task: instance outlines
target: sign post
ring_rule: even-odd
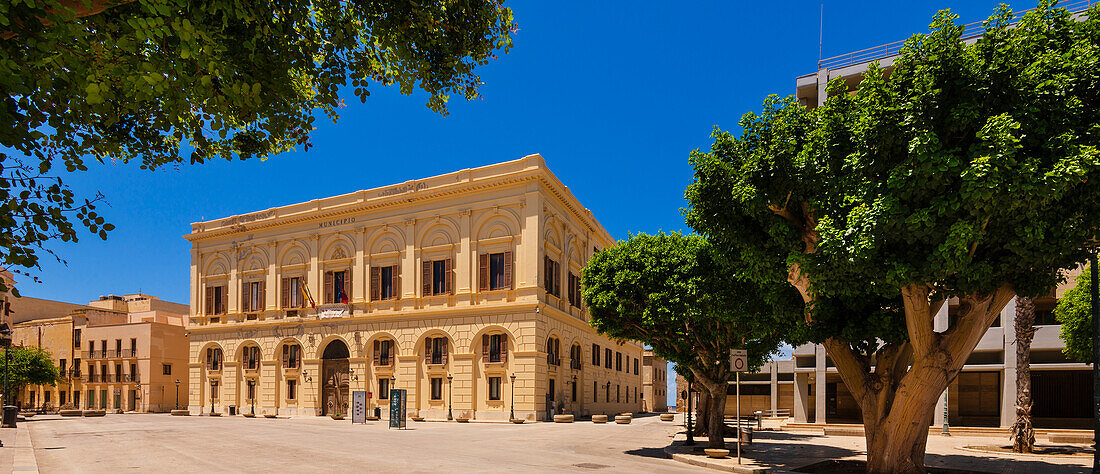
[[[352,391],[352,423],[359,423],[366,424],[367,397],[367,391]]]
[[[741,425],[740,396],[740,373],[747,369],[748,357],[747,350],[739,349],[730,349],[730,370],[736,374],[736,420],[737,448],[738,464],[742,463],[741,450],[741,446],[743,438],[743,434]]]
[[[407,393],[405,389],[392,389],[390,395],[390,403],[389,428],[395,428],[406,429],[406,395]]]

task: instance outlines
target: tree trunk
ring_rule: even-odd
[[[1017,297],[1015,320],[1017,371],[1016,376],[1016,420],[1012,427],[1013,452],[1022,453],[1032,453],[1034,446],[1035,434],[1032,424],[1031,413],[1032,403],[1030,391],[1030,348],[1035,330],[1034,304],[1031,298],[1025,297]]]
[[[725,447],[724,410],[726,402],[726,393],[723,389],[719,394],[708,393],[708,410],[707,417],[708,447],[711,448],[723,449]]]

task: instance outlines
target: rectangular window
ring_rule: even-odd
[[[621,401],[621,389],[620,391],[621,386],[617,384],[616,387],[616,399],[617,403],[620,403]]]
[[[285,344],[282,349],[283,353],[282,355],[283,367],[290,369],[296,369],[299,367],[300,355],[300,346],[296,344]]]
[[[163,363],[162,366],[162,374],[165,375],[171,375],[172,373],[172,365],[167,363]]]
[[[287,308],[303,308],[303,295],[301,277],[291,277],[286,279],[285,297],[284,306]]]
[[[287,400],[296,400],[297,393],[296,388],[297,390],[297,380],[290,379],[292,380],[287,380]]]
[[[112,355],[115,357],[122,357],[122,339],[116,339],[115,349],[115,353]]]
[[[75,328],[73,331],[73,340],[74,348],[81,348],[81,334],[82,330],[79,328]]]
[[[137,357],[137,339],[135,338],[131,338],[130,341],[130,350],[129,357]]]
[[[444,356],[446,339],[440,337],[431,339],[431,349],[430,364],[444,364],[443,360]]]
[[[65,359],[60,359],[59,362],[59,367],[60,375],[64,378],[65,374],[67,366],[67,360]]]
[[[115,376],[114,378],[116,382],[122,382],[123,380],[123,374],[122,365],[120,364],[116,364],[115,369]]]
[[[331,271],[325,273],[324,290],[324,301],[331,304],[342,303],[346,304],[350,299],[350,275],[348,271]]]
[[[88,390],[87,393],[87,399],[88,407],[93,408],[94,408],[95,404],[95,393],[97,393],[93,390]]]
[[[389,397],[390,388],[389,386],[391,381],[387,378],[378,378],[378,399],[383,400],[387,400]]]
[[[503,361],[501,357],[502,353],[501,349],[504,336],[503,334],[494,334],[490,336],[489,353],[489,362],[499,362]]]
[[[550,397],[551,400],[556,400],[555,380],[551,377],[548,381],[548,390]]]
[[[431,295],[447,295],[447,261],[443,260],[439,260],[431,262]]]
[[[507,289],[505,282],[505,254],[502,253],[489,254],[489,289],[492,290]]]
[[[393,340],[386,339],[379,341],[379,365],[386,366],[391,365],[392,348]]]
[[[615,370],[618,371],[622,371],[622,353],[620,352],[616,352],[615,366]]]
[[[430,390],[431,400],[442,400],[443,394],[443,378],[430,378]]]
[[[598,401],[598,385],[596,381],[593,381],[593,403],[599,402]]]
[[[639,362],[637,358],[635,358],[633,362],[634,366],[634,375],[639,375]]]
[[[571,272],[568,275],[568,294],[570,305],[580,308],[582,300],[581,295],[580,277]]]
[[[600,348],[598,344],[592,344],[592,366],[598,367],[601,365],[600,360]]]
[[[544,286],[548,294],[558,297],[560,297],[560,264],[547,256],[544,256]]]
[[[101,409],[105,409],[107,408],[108,400],[108,391],[106,390],[101,390],[100,393],[100,407]]]
[[[77,378],[81,377],[81,359],[74,359],[72,364],[73,376]]]
[[[488,377],[488,386],[489,400],[501,400],[501,387],[502,377]]]
[[[227,293],[227,286],[221,286],[207,287],[206,308],[206,315],[220,315],[226,313]]]
[[[612,359],[612,350],[608,348],[605,348],[605,361],[604,359],[606,369],[611,369],[612,367],[613,360]]]
[[[398,273],[397,266],[392,266],[382,267],[379,272],[380,276],[379,289],[379,299],[383,300],[394,299],[397,297],[397,277]]]
[[[571,385],[571,401],[576,403],[577,399],[577,385],[574,381]]]
[[[262,289],[260,281],[248,282],[247,294],[248,300],[248,307],[249,311],[262,311],[264,308],[264,304],[261,294]]]
[[[138,382],[139,380],[138,378],[137,365],[132,363],[131,365],[130,363],[130,373],[129,377],[130,377],[132,382]]]

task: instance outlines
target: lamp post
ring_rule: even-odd
[[[510,420],[515,419],[514,412],[514,401],[515,381],[516,377],[515,372],[509,376],[511,386],[510,387],[511,396],[510,409],[510,413],[509,418]]]
[[[215,414],[214,403],[215,395],[215,391],[217,384],[217,380],[211,378],[210,383],[211,389],[210,394],[211,394],[210,398],[211,404],[211,415]]]
[[[176,378],[175,383],[176,389],[175,406],[175,410],[179,410],[178,402],[179,388],[180,384],[180,380]]]
[[[576,398],[577,386],[576,388],[577,381],[577,377],[575,374],[572,376],[571,387],[571,404],[577,402]],[[576,407],[572,407],[573,410],[576,410]]]
[[[448,387],[448,401],[447,420],[450,421],[453,419],[452,414],[452,392],[453,394],[452,385],[453,375],[449,373],[447,377]]]
[[[12,340],[11,336],[12,331],[6,323],[0,323],[0,347],[3,347],[5,363],[3,400],[2,415],[2,426],[16,428],[15,406],[11,406],[10,398],[9,373],[11,356],[10,352]],[[7,301],[2,302],[5,306],[4,314],[7,315]]]
[[[255,396],[255,389],[256,379],[249,379],[248,384],[249,382],[250,396],[250,400],[251,404],[250,409],[250,414],[254,416],[255,414],[254,406]]]
[[[689,383],[689,386],[685,393],[686,403],[686,410],[685,414],[687,426],[685,446],[693,446],[695,443],[693,437],[692,414],[692,391]],[[738,440],[739,444],[740,440]]]

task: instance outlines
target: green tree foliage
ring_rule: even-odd
[[[656,355],[676,363],[677,372],[690,371],[693,380],[705,389],[707,396],[708,433],[711,447],[723,447],[723,417],[728,383],[734,375],[729,368],[729,350],[736,348],[746,349],[750,357],[750,369],[759,368],[778,347],[786,331],[802,313],[796,291],[786,284],[765,288],[738,278],[737,268],[700,236],[662,233],[657,235],[638,234],[596,254],[583,270],[582,278],[584,302],[591,316],[591,323],[599,332],[621,340],[637,340],[651,346]]]
[[[10,347],[0,353],[0,384],[2,384],[6,375],[13,395],[19,393],[22,388],[28,385],[54,385],[62,380],[58,369],[54,364],[50,353],[40,348],[34,347]],[[11,360],[4,363],[8,355],[6,351],[11,351]],[[0,386],[0,391],[4,387]]]
[[[1060,335],[1065,344],[1062,352],[1069,358],[1084,363],[1093,363],[1093,345],[1094,329],[1091,311],[1091,269],[1087,266],[1082,273],[1076,278],[1074,287],[1066,291],[1058,302],[1054,311],[1057,321],[1061,324]]]
[[[868,440],[868,470],[884,472],[922,471],[928,424],[939,396],[958,372],[983,334],[1014,294],[1036,296],[1055,286],[1061,272],[1084,261],[1100,220],[1100,88],[1096,72],[1100,56],[1100,8],[1077,19],[1047,0],[1011,27],[1012,14],[1003,8],[985,22],[987,33],[971,45],[962,41],[964,30],[947,11],[936,15],[930,33],[910,38],[888,72],[872,65],[854,92],[840,78],[830,83],[824,106],[808,109],[792,99],[768,98],[761,113],[744,115],[740,136],[716,130],[710,153],[694,152],[695,181],[688,189],[688,223],[717,246],[742,252],[750,276],[760,282],[790,281],[808,305],[809,340],[822,342],[862,411]],[[959,317],[946,331],[933,331],[933,317],[951,296],[960,300]]]
[[[15,151],[0,157],[0,267],[34,267],[42,244],[50,239],[76,240],[80,225],[104,239],[112,227],[94,212],[97,199],[77,199],[62,183],[56,169],[85,170],[88,157],[99,162],[137,162],[145,169],[222,159],[265,157],[298,147],[308,150],[318,113],[335,122],[345,94],[352,93],[365,102],[371,87],[395,85],[406,95],[420,88],[427,96],[427,107],[445,115],[448,96],[477,97],[481,82],[474,70],[509,49],[515,27],[511,11],[498,0],[282,0],[251,2],[219,0],[17,0],[0,4],[0,123],[0,145]]]

